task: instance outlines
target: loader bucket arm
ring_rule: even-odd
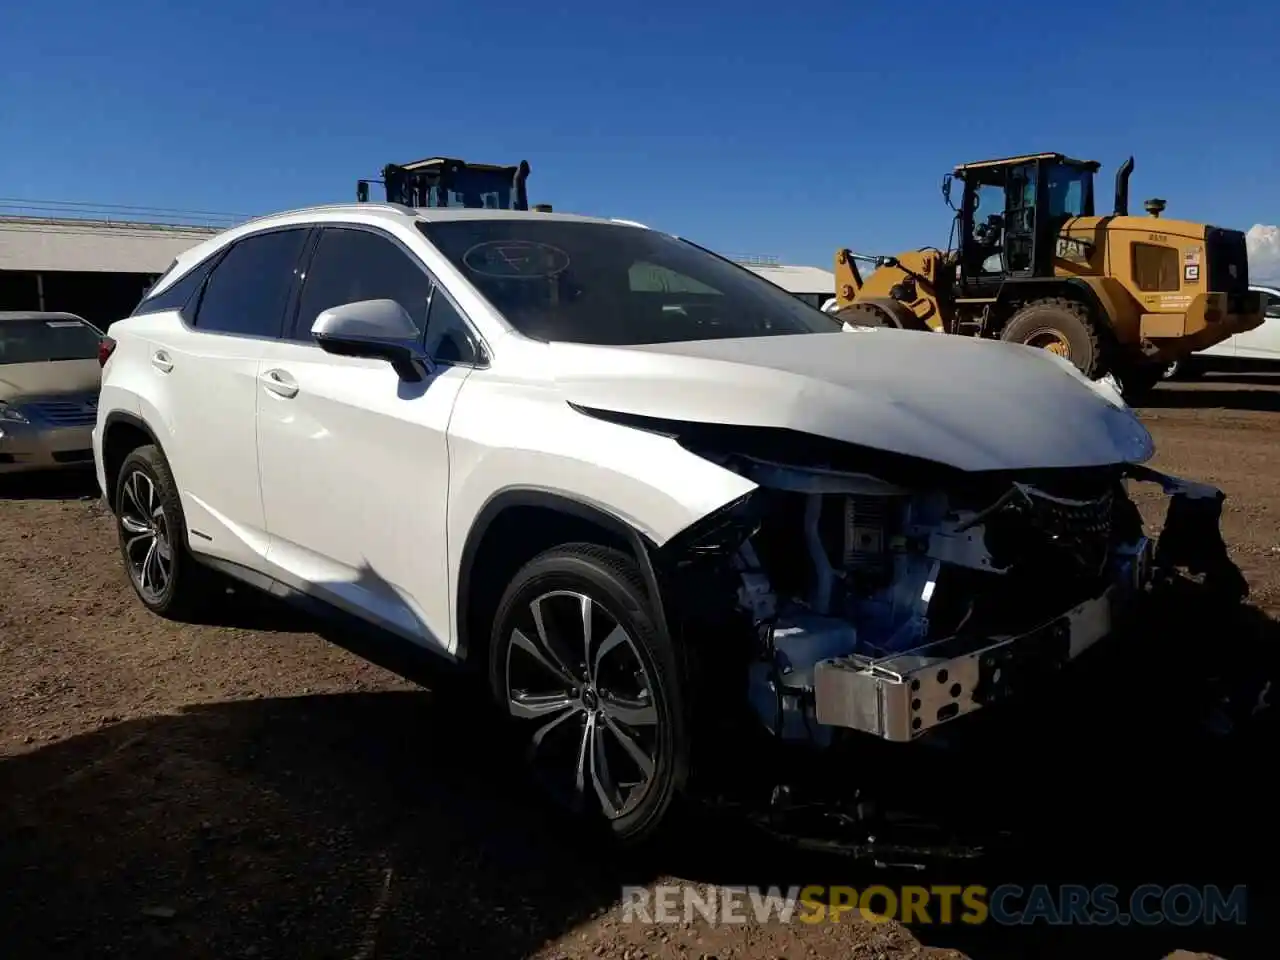
[[[851,251],[846,248],[838,251],[835,256],[835,285],[838,301],[843,305],[853,300],[862,289],[864,281],[854,259]]]

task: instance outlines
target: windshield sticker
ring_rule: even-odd
[[[46,321],[46,326],[50,328],[77,328],[83,325],[78,321],[63,321]]]
[[[563,250],[547,244],[520,240],[499,240],[480,243],[466,251],[462,259],[468,269],[479,275],[501,279],[547,279],[556,277],[565,271],[570,263],[570,258]]]

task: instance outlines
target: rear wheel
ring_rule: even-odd
[[[114,508],[121,554],[133,588],[143,604],[153,611],[171,619],[184,619],[200,612],[215,593],[215,577],[192,558],[186,548],[186,528],[177,486],[164,456],[155,445],[146,445],[133,450],[123,461],[116,483]]]
[[[1001,333],[1001,339],[1044,349],[1070,360],[1086,377],[1095,378],[1102,373],[1101,345],[1098,330],[1089,310],[1084,304],[1064,298],[1047,298],[1029,303],[1018,310],[1005,325]]]

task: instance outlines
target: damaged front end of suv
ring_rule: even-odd
[[[608,417],[670,435],[691,451],[754,482],[755,489],[665,544],[656,557],[670,609],[697,678],[704,765],[738,767],[744,729],[752,729],[780,757],[813,767],[813,755],[881,744],[936,744],[986,708],[1038,697],[1049,684],[1071,679],[1074,662],[1134,624],[1156,583],[1176,573],[1203,579],[1203,589],[1228,604],[1247,596],[1247,583],[1228,555],[1219,527],[1224,494],[1216,489],[1133,464],[979,473],[782,431]],[[1130,483],[1157,483],[1169,499],[1160,536],[1149,535],[1127,488]],[[818,765],[820,779],[851,782],[860,796],[873,786],[865,751],[852,778],[836,778],[836,765]],[[790,795],[785,773],[778,772],[770,803],[785,806]]]

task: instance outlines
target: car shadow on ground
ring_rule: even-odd
[[[1206,371],[1198,378],[1184,382],[1240,384],[1280,387],[1280,364],[1272,364],[1260,369],[1218,370]]]
[[[996,725],[993,736],[948,760],[915,759],[907,771],[874,766],[878,777],[910,776],[933,802],[988,816],[994,808],[1013,835],[1009,843],[984,859],[911,869],[886,869],[829,855],[798,855],[774,844],[768,857],[742,842],[713,862],[693,856],[672,870],[696,880],[730,885],[887,887],[891,890],[932,885],[986,888],[990,905],[999,887],[1011,892],[1000,905],[1014,913],[1040,907],[1039,914],[987,918],[980,926],[960,921],[962,906],[957,895],[952,922],[944,924],[937,898],[928,909],[930,922],[909,923],[914,935],[927,946],[956,949],[977,960],[1001,958],[1163,957],[1178,949],[1228,957],[1274,957],[1280,929],[1280,886],[1274,873],[1280,838],[1269,779],[1280,738],[1276,718],[1250,717],[1268,678],[1277,676],[1280,624],[1258,608],[1245,604],[1229,620],[1210,615],[1189,586],[1149,626],[1133,656],[1110,664],[1072,699],[1046,703],[1021,726]],[[1082,893],[1116,909],[1093,923],[1072,922],[1070,899]],[[1211,718],[1222,731],[1235,722],[1235,734],[1217,738],[1202,727]],[[1190,698],[1187,691],[1213,690],[1209,698]],[[1220,897],[1216,918],[1205,904]],[[1245,668],[1238,674],[1216,669],[1224,665]],[[1157,923],[1162,905],[1169,918]]]
[[[1279,386],[1280,382],[1280,364],[1273,360],[1251,360],[1235,358],[1214,357],[1210,358],[1200,355],[1198,363],[1193,363],[1190,375],[1174,377],[1173,383],[1240,383]]]
[[[84,955],[217,957],[268,956],[524,956],[615,902],[622,883],[638,881],[559,838],[505,763],[495,763],[490,741],[423,693],[387,692],[224,703],[124,723],[9,759],[0,766],[0,874],[10,879],[0,913],[7,954],[14,956]]]
[[[95,475],[91,467],[52,471],[37,471],[0,475],[0,499],[25,500],[70,500],[99,498],[101,494]]]
[[[1119,908],[1137,884],[1248,887],[1246,923],[1091,926],[916,924],[912,931],[925,945],[958,949],[975,958],[1162,956],[1177,948],[1233,957],[1273,957],[1279,896],[1271,872],[1277,837],[1267,788],[1276,742],[1270,735],[1226,751],[1185,735],[1176,701],[1168,715],[1093,717],[1095,700],[1054,727],[1004,732],[995,750],[930,774],[925,788],[944,800],[994,796],[1019,813],[1019,852],[970,866],[895,873],[829,856],[803,855],[724,821],[643,858],[612,856],[570,836],[536,803],[479,705],[425,692],[311,696],[214,704],[111,726],[0,763],[0,875],[11,879],[0,918],[12,956],[90,955],[215,957],[284,956],[525,956],[616,905],[622,888],[665,876],[732,885],[1000,885],[1116,885]],[[1129,692],[1164,688],[1170,673],[1208,673],[1233,638],[1277,645],[1277,623],[1250,607],[1227,623],[1203,612],[1190,592],[1150,626],[1145,656],[1106,671],[1113,702]],[[420,682],[433,673],[386,655],[404,645],[369,646],[366,636],[329,628],[326,637]],[[250,594],[240,615],[297,616],[299,630],[329,626]],[[1200,658],[1187,658],[1184,642],[1199,643]]]
[[[0,918],[10,956],[243,957],[247,956],[523,957],[615,906],[622,886],[651,882],[660,871],[636,858],[616,859],[568,841],[504,763],[494,763],[488,737],[419,692],[314,696],[217,704],[119,724],[0,763],[0,874],[10,879]],[[965,872],[894,873],[760,845],[723,825],[663,860],[661,874],[718,883],[891,885],[1115,884],[1124,890],[1137,883],[1249,885],[1248,927],[1093,927],[916,925],[913,932],[925,945],[958,949],[975,958],[1162,956],[1177,948],[1234,957],[1274,957],[1276,892],[1263,873],[1274,848],[1274,832],[1249,819],[1265,807],[1259,796],[1233,809],[1211,797],[1240,797],[1236,785],[1221,781],[1199,788],[1204,772],[1191,762],[1168,769],[1163,801],[1155,814],[1114,766],[1086,773],[1099,796],[1070,820],[1057,803],[1037,843],[1060,852],[1004,872],[990,864]],[[1059,776],[1080,777],[1080,770],[1065,765]]]
[[[1272,389],[1219,389],[1207,386],[1190,389],[1179,389],[1178,385],[1163,385],[1144,396],[1138,405],[1139,409],[1221,409],[1237,411],[1280,412],[1280,393]]]

